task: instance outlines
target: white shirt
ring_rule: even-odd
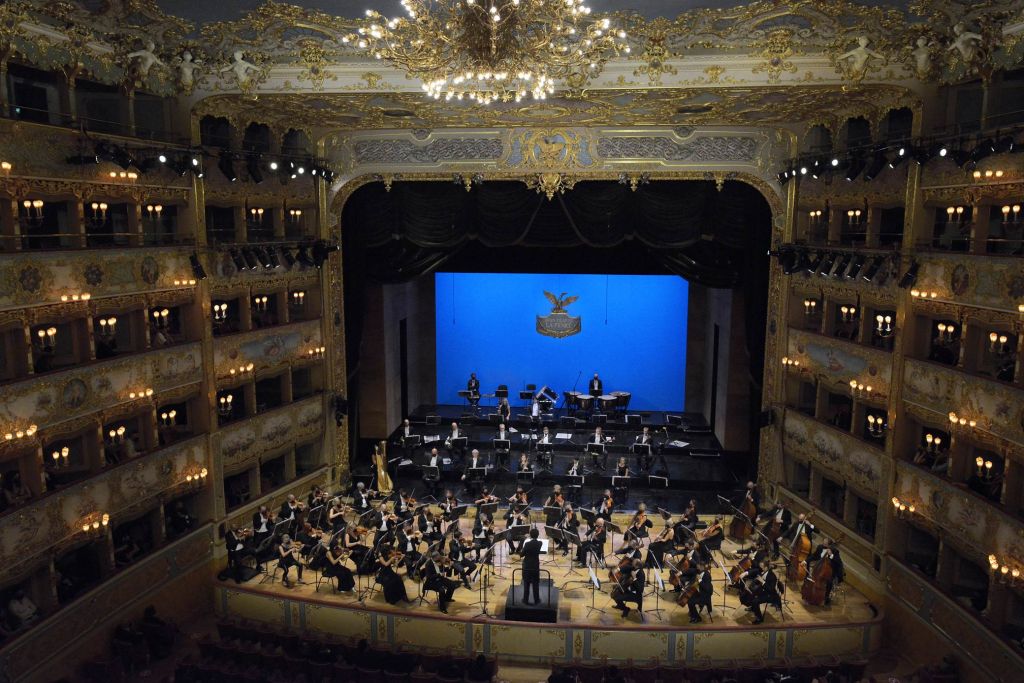
[[[432,467],[436,467],[437,465],[438,456],[437,455],[433,455],[430,459],[429,465]]]
[[[407,437],[411,435],[411,426],[407,426],[403,428],[403,434],[406,438]]]
[[[551,443],[551,440],[550,433],[543,433],[539,442],[540,443],[546,444]]]
[[[506,433],[504,430],[499,430],[497,438],[500,440],[504,440],[507,438]]]
[[[595,432],[593,436],[592,443],[599,443],[597,444],[603,443],[605,437],[604,437],[603,433],[599,433],[601,434]]]
[[[539,402],[535,401],[532,404],[531,408],[531,412],[533,417],[537,417],[539,414]]]
[[[16,617],[23,623],[33,620],[37,615],[37,606],[26,596],[20,600],[12,599],[8,604],[8,608],[12,615]]]
[[[262,533],[268,531],[267,524],[268,518],[260,514],[260,526],[258,531]]]

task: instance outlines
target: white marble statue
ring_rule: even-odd
[[[177,66],[179,83],[183,89],[190,92],[195,82],[195,72],[201,63],[201,61],[193,59],[193,56],[189,50],[185,50],[178,61]]]
[[[952,43],[949,47],[949,51],[958,51],[965,64],[969,65],[973,63],[977,56],[982,40],[982,35],[967,30],[965,26],[962,22],[958,22],[953,28],[955,37]]]
[[[164,64],[155,53],[155,44],[151,41],[147,41],[144,48],[127,54],[127,58],[130,60],[136,75],[141,78],[145,78],[154,65],[158,65],[163,66]]]
[[[919,78],[925,78],[930,74],[932,67],[932,60],[934,44],[929,42],[929,39],[925,36],[920,36],[916,42],[916,48],[911,51],[914,63],[916,73]]]
[[[839,60],[849,60],[850,64],[850,71],[853,76],[858,78],[864,75],[868,63],[871,58],[884,59],[883,55],[867,47],[870,41],[868,37],[864,36],[857,37],[858,46],[844,54],[839,56]]]
[[[250,77],[250,72],[259,72],[259,68],[244,59],[243,51],[238,50],[233,53],[233,59],[232,63],[222,68],[221,73],[229,71],[233,71],[240,88],[244,88],[249,83]]]

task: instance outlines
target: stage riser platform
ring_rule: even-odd
[[[739,660],[761,660],[772,663],[809,657],[854,659],[871,657],[881,649],[882,619],[880,615],[870,621],[832,625],[778,622],[771,628],[753,627],[683,628],[673,625],[653,623],[622,628],[576,624],[531,624],[498,620],[459,620],[432,613],[394,612],[358,607],[330,598],[323,588],[324,598],[291,599],[287,594],[271,593],[220,584],[215,587],[215,609],[218,617],[258,622],[276,630],[351,638],[366,638],[375,645],[466,656],[482,653],[507,661],[540,664],[563,661],[626,663],[628,659],[638,664],[656,659],[662,663],[680,663],[734,667]]]

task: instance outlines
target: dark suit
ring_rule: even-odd
[[[540,562],[539,558],[542,546],[541,540],[535,539],[530,539],[524,544],[521,554],[523,561],[523,599],[524,603],[529,603],[529,593],[532,586],[533,602],[539,603]]]
[[[709,614],[712,607],[713,587],[711,575],[709,571],[704,571],[698,583],[698,591],[687,603],[691,619],[696,620],[700,620],[699,611],[700,607],[704,607]],[[689,581],[695,579],[699,574],[698,569],[694,568],[685,571],[681,573],[681,578],[685,581]]]
[[[603,382],[599,379],[591,379],[589,383],[589,393],[593,396],[597,397],[603,394]]]

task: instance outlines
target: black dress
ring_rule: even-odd
[[[377,560],[380,568],[377,574],[377,580],[382,586],[385,599],[388,603],[393,605],[401,601],[409,601],[403,579],[394,570],[390,565],[385,564],[383,560]]]
[[[353,590],[355,586],[355,582],[352,571],[340,562],[334,562],[338,559],[328,550],[325,566],[322,573],[324,577],[337,578],[337,590],[345,592]]]

